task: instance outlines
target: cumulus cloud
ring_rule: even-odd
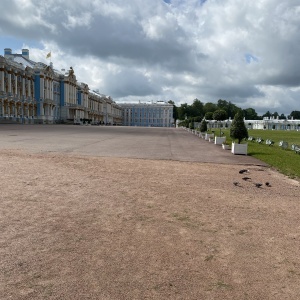
[[[46,1],[30,0],[2,0],[0,6],[2,12],[0,16],[0,32],[3,48],[12,46],[4,43],[6,37],[20,39],[19,49],[25,45],[30,51],[31,58],[43,61],[47,52],[52,51],[52,60],[56,68],[74,67],[78,80],[88,83],[90,87],[113,97],[115,101],[152,100],[173,100],[179,105],[185,102],[191,103],[196,97],[204,102],[215,102],[221,98],[235,103],[244,108],[253,107],[260,113],[275,109],[280,113],[288,113],[297,109],[300,83],[300,69],[298,57],[300,50],[300,4],[298,0],[280,2],[272,0],[251,1],[223,0],[155,0],[150,1],[134,0],[126,2],[122,0],[84,0],[50,0]]]

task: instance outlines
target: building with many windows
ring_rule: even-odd
[[[294,130],[299,131],[300,129],[300,120],[296,119],[282,119],[270,117],[265,117],[261,120],[246,120],[244,117],[244,122],[247,129],[253,129],[274,130]],[[223,128],[230,128],[231,124],[233,120],[229,119],[230,120],[221,121],[211,120],[207,120],[207,125],[208,129]],[[198,123],[195,122],[194,125],[195,128],[200,128],[201,124],[200,122]],[[180,120],[177,120],[177,127],[180,122]]]
[[[166,127],[170,127],[174,126],[173,111],[173,105],[162,101],[156,101],[158,102],[140,103],[125,103],[119,104],[123,109],[123,126],[137,126]]]
[[[78,82],[72,67],[66,72],[64,70],[60,71],[54,69],[51,62],[49,66],[43,63],[30,60],[28,49],[22,49],[22,54],[13,54],[9,47],[4,50],[4,56],[0,56],[0,122],[13,122],[25,124],[31,124],[38,123],[42,124],[65,123],[73,123],[80,124],[84,122],[94,123],[115,124],[122,124],[122,108],[111,99],[111,97],[101,94],[97,91],[91,91],[87,84]]]

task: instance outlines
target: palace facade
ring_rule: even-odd
[[[4,56],[0,56],[0,123],[11,122],[26,124],[36,124],[72,123],[79,124],[87,123],[104,124],[122,124],[122,108],[114,102],[112,98],[101,94],[97,91],[91,91],[86,83],[77,82],[76,76],[72,67],[67,72],[55,70],[51,62],[49,66],[43,63],[30,60],[28,49],[22,49],[22,54],[13,54],[9,47],[4,50]]]
[[[248,130],[249,129],[253,129],[274,130],[294,130],[299,131],[300,129],[300,120],[296,119],[282,119],[270,117],[271,118],[265,117],[264,116],[263,120],[248,120],[244,119],[244,122]],[[230,120],[221,121],[211,120],[207,120],[207,123],[208,129],[219,128],[230,128],[231,124],[233,120],[229,119]],[[200,122],[198,123],[194,123],[195,128],[196,127],[200,127]],[[178,119],[177,126],[180,121]]]
[[[123,110],[123,126],[136,126],[159,127],[174,127],[173,110],[173,105],[162,101],[156,101],[158,102],[140,103],[125,103],[119,104]]]

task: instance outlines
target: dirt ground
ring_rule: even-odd
[[[1,181],[0,208],[0,296],[0,300],[55,299],[213,299],[300,299],[300,210],[299,183],[264,167],[170,161],[96,157],[83,157],[64,154],[31,154],[20,151],[0,150]],[[240,169],[248,169],[248,173],[240,174]],[[262,183],[262,187],[256,187],[255,183]]]

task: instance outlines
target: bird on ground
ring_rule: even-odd
[[[248,172],[248,170],[247,169],[243,169],[238,172],[241,174]]]
[[[259,188],[263,185],[260,183],[255,183],[255,185],[258,189]]]
[[[265,185],[269,187],[271,187],[271,184],[268,182],[266,182]]]
[[[250,180],[251,180],[251,178],[246,176],[241,178],[245,181]]]

